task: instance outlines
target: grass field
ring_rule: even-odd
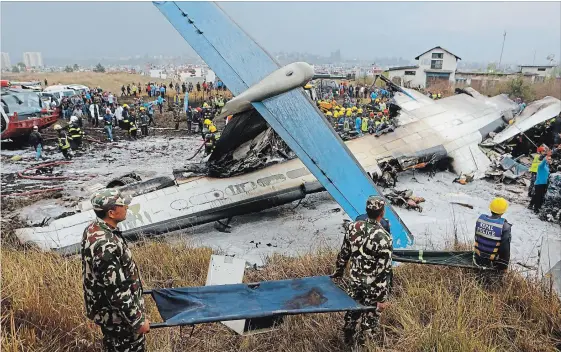
[[[373,351],[505,352],[509,351],[532,352],[555,352],[561,348],[561,306],[555,294],[516,273],[507,276],[501,288],[489,290],[480,286],[472,273],[459,269],[412,265],[401,265],[395,269],[395,280],[391,305],[381,317],[381,334],[368,350]],[[100,330],[85,318],[81,282],[80,258],[63,258],[55,254],[10,248],[5,243],[2,252],[2,282],[1,351],[97,351],[100,345]],[[148,351],[281,351],[285,352],[322,351],[349,351],[342,341],[342,312],[301,316],[289,316],[275,332],[246,337],[238,336],[219,323],[198,326],[190,338],[190,328],[169,328],[153,330],[148,335]],[[136,245],[132,250],[142,274],[145,288],[204,285],[211,252],[209,248],[194,248],[187,245],[173,246],[158,241]],[[269,258],[263,270],[246,272],[245,281],[250,282],[330,274],[334,269],[335,250],[326,250],[293,258],[277,255]],[[149,319],[159,322],[159,316],[152,301],[148,298]]]

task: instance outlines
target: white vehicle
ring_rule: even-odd
[[[77,94],[87,93],[91,90],[87,86],[78,84],[71,84],[66,86],[66,87],[74,90],[78,93]]]
[[[43,91],[44,93],[48,93],[53,95],[56,99],[60,101],[63,97],[70,97],[80,93],[76,90],[72,89],[65,85],[54,85],[56,86],[52,86],[46,87]]]

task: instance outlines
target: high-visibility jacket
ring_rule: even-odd
[[[366,118],[362,118],[361,129],[364,132],[368,131],[368,119]]]
[[[541,161],[540,158],[540,154],[535,154],[530,169],[529,167],[529,172],[536,173],[537,173],[538,169],[538,167]]]
[[[70,133],[70,138],[73,139],[78,139],[83,137],[84,133],[79,126],[71,125],[68,130],[69,135]]]
[[[503,227],[505,222],[505,218],[492,218],[488,215],[482,214],[478,219],[476,223],[475,232],[474,254],[480,257],[493,261],[497,259],[499,248],[501,244],[503,232]]]
[[[66,133],[62,132],[58,137],[58,145],[61,150],[65,150],[71,147],[70,146]]]

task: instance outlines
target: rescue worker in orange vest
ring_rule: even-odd
[[[508,208],[508,202],[503,198],[495,198],[490,204],[491,215],[482,214],[476,222],[473,261],[475,265],[504,272],[508,267],[510,259],[511,229],[511,224],[502,217]]]

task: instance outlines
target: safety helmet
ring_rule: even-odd
[[[508,207],[508,202],[503,198],[499,197],[492,200],[490,204],[489,208],[492,212],[496,214],[501,215],[505,213]]]
[[[346,116],[351,116],[352,114],[350,110],[349,109],[346,113]]]
[[[60,124],[56,124],[53,126],[54,130],[61,130],[62,128]]]
[[[33,130],[38,130],[39,128],[36,124],[34,127],[33,125]]]
[[[209,119],[205,119],[203,123],[205,124],[203,125],[211,125],[212,123],[213,122]]]
[[[363,109],[359,108],[358,111],[358,113],[363,113]]]
[[[123,104],[123,108],[128,108],[128,104]]]
[[[70,122],[74,122],[78,120],[78,117],[76,116],[71,116],[70,118]]]
[[[370,117],[374,117],[374,113],[372,112],[370,112]]]
[[[145,107],[140,107],[140,111],[146,110],[145,109]]]
[[[326,116],[333,116],[333,113],[330,111],[329,110],[326,114]]]
[[[214,125],[210,125],[209,130],[212,134],[213,133],[217,131],[217,129]]]
[[[354,105],[352,108],[352,111],[356,111],[357,109],[356,105],[355,107]]]

